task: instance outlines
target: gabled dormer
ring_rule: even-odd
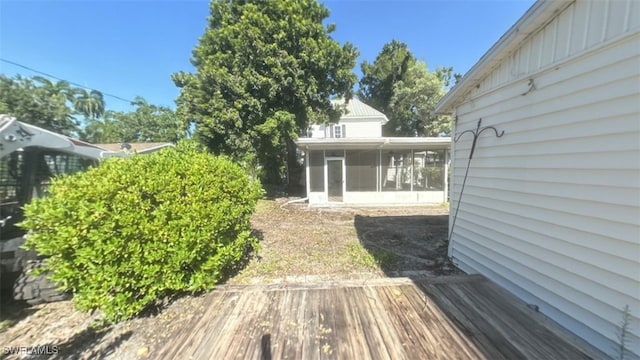
[[[346,108],[348,112],[342,116],[337,124],[311,124],[309,137],[314,138],[376,138],[382,136],[382,126],[388,122],[387,117],[382,113],[357,99],[352,99],[348,101]],[[344,104],[344,99],[332,100],[333,105],[340,105]]]

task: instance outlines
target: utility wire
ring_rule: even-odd
[[[99,90],[90,88],[74,82],[46,73],[24,65],[11,61],[6,59],[0,58],[0,61],[22,68],[45,76],[51,78],[61,81],[65,81],[71,85],[88,90],[98,91],[104,95],[124,102],[133,103],[134,101],[115,95],[100,91]]]

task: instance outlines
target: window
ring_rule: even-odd
[[[337,138],[341,138],[342,136],[341,127],[340,125],[336,125],[335,127],[334,125],[334,137]]]
[[[330,131],[329,137],[334,138],[345,138],[346,136],[346,126],[343,124],[337,124],[339,125],[334,125],[329,127]]]

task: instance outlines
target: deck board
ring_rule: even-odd
[[[593,359],[604,358],[603,354],[574,338],[542,315],[530,309],[516,298],[481,276],[456,276],[416,280],[402,279],[387,279],[370,282],[333,282],[329,284],[297,284],[273,286],[220,287],[206,296],[204,309],[193,309],[202,315],[189,324],[177,324],[170,341],[151,351],[150,357],[159,359],[176,358],[210,359],[414,359],[529,359],[550,358]]]

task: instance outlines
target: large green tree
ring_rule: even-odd
[[[174,83],[182,89],[177,101],[179,117],[187,123],[195,125],[195,136],[215,153],[228,155],[246,165],[255,164],[261,166],[263,181],[280,182],[288,167],[289,175],[297,171],[294,138],[305,131],[315,116],[337,120],[340,112],[332,107],[330,100],[333,96],[350,97],[352,88],[358,78],[352,73],[358,51],[350,44],[341,45],[329,36],[335,25],[324,26],[323,22],[329,15],[328,9],[315,0],[241,1],[213,0],[207,28],[193,52],[192,63],[197,70],[194,74],[181,72],[173,75]]]
[[[391,111],[391,102],[396,84],[406,78],[408,69],[414,65],[417,60],[408,48],[406,44],[394,39],[390,42],[385,44],[373,63],[370,63],[366,60],[361,63],[362,78],[360,80],[357,94],[360,100],[389,116]]]
[[[359,83],[358,97],[364,102],[388,115],[389,121],[383,128],[383,136],[438,136],[450,133],[450,119],[445,116],[434,116],[430,114],[437,103],[444,95],[452,77],[452,68],[439,68],[434,72],[430,72],[425,63],[417,60],[411,52],[406,44],[394,39],[383,46],[373,63],[365,61],[360,65],[363,75]]]
[[[388,133],[397,136],[431,136],[448,135],[450,131],[450,116],[434,115],[433,111],[436,105],[445,93],[445,86],[441,77],[436,73],[428,71],[425,63],[417,61],[407,71],[405,78],[395,84],[390,103],[390,121],[385,126]]]
[[[83,131],[84,138],[88,141],[95,143],[138,142],[176,142],[185,136],[186,132],[182,122],[177,119],[174,111],[167,107],[150,104],[142,97],[136,97],[132,103],[135,107],[135,111],[127,112],[106,111],[102,117],[90,119]]]

